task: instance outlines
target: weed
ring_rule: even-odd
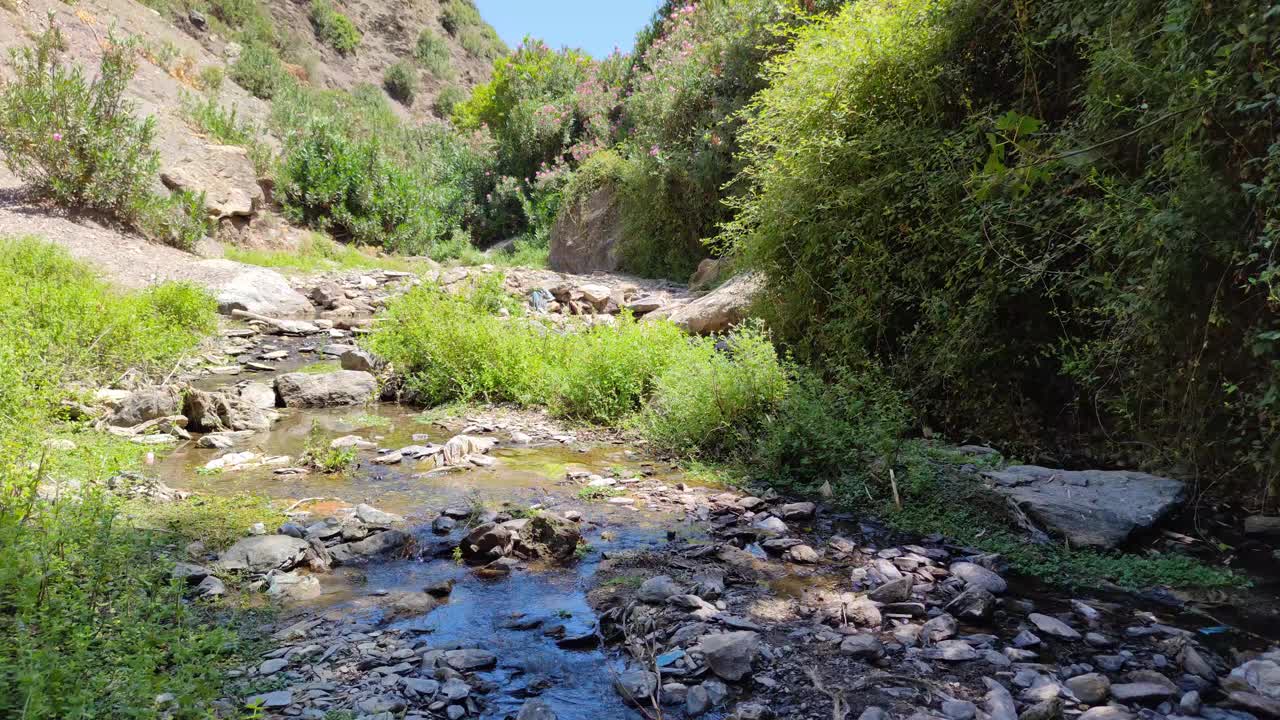
[[[452,80],[455,74],[451,65],[448,43],[440,35],[430,28],[424,28],[419,35],[414,48],[414,57],[435,77],[442,80]]]
[[[317,38],[343,55],[353,54],[361,42],[361,34],[352,21],[345,15],[337,11],[328,0],[311,0],[309,16]]]
[[[261,522],[273,530],[288,519],[273,507],[267,498],[248,495],[227,496],[198,495],[166,504],[146,501],[131,501],[125,504],[124,511],[138,527],[165,529],[186,540],[200,540],[213,550],[225,548],[245,536],[253,524]]]
[[[301,462],[322,472],[331,474],[344,473],[354,468],[358,461],[358,454],[355,448],[336,448],[331,446],[330,439],[319,424],[315,422],[309,432],[307,440],[300,458]]]
[[[584,501],[597,501],[620,496],[625,494],[625,491],[616,486],[588,486],[580,488],[576,494],[577,498]]]
[[[417,88],[417,71],[406,62],[401,61],[391,65],[384,71],[383,84],[389,95],[406,106],[412,105]]]
[[[232,65],[230,75],[232,80],[255,96],[267,100],[272,99],[290,80],[283,63],[274,48],[263,42],[250,42],[243,47],[239,56]]]
[[[258,250],[231,246],[224,249],[224,256],[235,261],[267,267],[308,272],[342,269],[382,269],[402,271],[411,271],[414,267],[413,263],[403,259],[376,254],[374,249],[350,246],[338,243],[324,235],[313,233],[295,250]]]

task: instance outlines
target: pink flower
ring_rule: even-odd
[[[657,157],[660,152],[660,147],[655,144],[650,148],[649,155],[653,157]]]
[[[61,142],[62,138],[62,134],[58,132],[54,132],[52,135],[53,140],[56,142]]]

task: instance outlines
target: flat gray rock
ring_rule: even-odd
[[[219,558],[219,565],[225,570],[244,570],[252,572],[263,572],[274,569],[288,569],[297,563],[310,545],[307,541],[285,535],[261,535],[241,539],[222,553]]]
[[[276,392],[285,407],[324,407],[362,404],[371,400],[376,388],[376,378],[367,372],[342,370],[323,374],[290,373],[279,376],[276,380]]]
[[[1078,547],[1112,548],[1124,542],[1136,531],[1150,528],[1184,500],[1185,484],[1181,481],[1133,471],[1109,471],[1093,470],[1071,471],[1024,465],[982,473],[996,491],[1010,498],[1033,520],[1050,532],[1065,538]]]
[[[1082,636],[1067,624],[1056,618],[1038,613],[1031,613],[1027,619],[1042,633],[1065,640],[1079,640]]]

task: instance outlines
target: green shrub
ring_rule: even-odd
[[[826,378],[807,370],[798,371],[787,396],[765,423],[754,446],[753,468],[759,476],[790,492],[812,493],[825,483],[830,483],[836,493],[846,497],[861,499],[872,485],[883,485],[887,469],[895,464],[899,448],[910,429],[911,416],[903,397],[875,367],[856,370],[836,368],[829,371]]]
[[[465,28],[485,23],[472,0],[444,0],[441,5],[441,12],[440,21],[443,28],[452,35],[456,35]]]
[[[406,62],[401,61],[389,66],[384,73],[383,84],[389,95],[398,101],[406,105],[412,105],[417,86],[417,74],[415,69]]]
[[[1047,444],[1115,463],[1194,467],[1206,478],[1244,463],[1261,484],[1280,482],[1280,367],[1274,291],[1277,164],[1271,94],[1280,70],[1256,66],[1257,51],[1280,30],[1280,17],[1234,7],[1221,13],[1165,0],[1128,0],[1100,15],[1084,2],[1055,3],[1021,24],[1012,8],[955,0],[915,0],[906,3],[860,2],[797,31],[794,50],[768,65],[767,87],[754,97],[744,133],[746,194],[733,203],[739,212],[722,237],[769,277],[761,304],[776,332],[805,360],[876,357],[931,424],[957,436],[995,437],[1023,451]]]
[[[437,117],[443,118],[447,118],[452,115],[457,104],[463,101],[467,98],[467,92],[463,89],[455,85],[447,85],[439,90],[433,103],[433,111]]]
[[[708,458],[729,457],[750,448],[765,420],[786,397],[788,388],[787,375],[769,339],[757,328],[741,328],[724,341],[725,349],[720,351],[714,338],[691,339],[674,355],[666,368],[656,376],[653,397],[637,421],[646,438],[659,447],[682,455]]]
[[[203,68],[199,73],[197,77],[198,86],[203,90],[215,94],[220,91],[225,79],[226,72],[222,66],[214,65]]]
[[[311,0],[309,16],[317,38],[343,55],[353,54],[358,47],[363,37],[352,21],[345,15],[337,11],[328,0]]]
[[[98,76],[90,83],[79,66],[66,66],[59,55],[64,41],[56,27],[51,27],[32,46],[22,48],[13,55],[14,80],[0,87],[0,147],[6,166],[39,192],[65,207],[97,209],[130,220],[136,205],[147,197],[159,163],[151,144],[154,136],[154,121],[134,118],[134,106],[122,96],[136,69],[131,46],[113,42],[103,56]]]
[[[193,250],[199,242],[214,231],[214,220],[207,214],[205,194],[179,190],[167,196],[150,195],[135,208],[135,225],[149,238],[177,248],[189,251]]]
[[[288,81],[288,75],[276,50],[267,44],[258,42],[250,42],[243,47],[240,54],[232,66],[230,74],[232,80],[255,96],[264,99],[272,99],[276,94]]]
[[[414,53],[416,59],[435,77],[444,80],[452,79],[454,73],[452,68],[449,47],[444,38],[430,28],[424,28],[420,33],[416,42]]]
[[[185,120],[192,126],[220,143],[230,145],[248,145],[258,134],[257,129],[241,121],[238,116],[238,108],[234,104],[228,109],[224,109],[215,96],[210,95],[202,98],[184,93],[181,99],[181,113]]]
[[[279,44],[280,39],[269,11],[265,7],[260,0],[208,0],[210,13],[215,18],[225,24],[242,44],[257,43],[274,46]]]
[[[546,406],[558,415],[599,423],[617,423],[641,411],[653,396],[652,410],[645,410],[639,426],[663,447],[683,451],[732,424],[748,425],[759,421],[758,413],[773,405],[787,384],[777,357],[761,334],[751,330],[728,336],[733,352],[722,356],[714,349],[715,339],[691,339],[669,322],[638,322],[624,314],[613,323],[560,334],[530,317],[503,317],[494,313],[511,301],[500,289],[501,277],[461,298],[432,287],[417,288],[389,305],[385,320],[370,340],[373,350],[406,371],[406,388],[421,401],[432,404],[460,401],[511,402],[527,406]],[[694,393],[698,400],[722,404],[702,409],[680,400],[682,393]],[[728,452],[727,432],[710,439]]]

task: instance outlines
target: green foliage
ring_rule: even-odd
[[[204,193],[194,193],[179,189],[168,196],[148,195],[135,206],[133,222],[137,228],[150,238],[168,245],[189,251],[194,249],[198,242],[210,234],[214,228],[213,221],[207,213]]]
[[[168,201],[153,196],[150,190],[159,162],[151,144],[155,133],[152,119],[136,120],[133,106],[122,95],[136,68],[132,46],[112,41],[104,54],[97,77],[90,83],[79,66],[65,66],[60,56],[63,41],[57,27],[51,27],[30,46],[14,52],[12,61],[15,79],[0,86],[0,151],[6,165],[34,189],[65,208],[98,210],[140,228],[152,237],[186,248],[203,234],[203,211],[192,217],[185,196]]]
[[[221,690],[222,674],[241,642],[232,624],[211,622],[203,609],[183,602],[183,588],[170,583],[160,541],[130,528],[117,501],[99,492],[93,483],[137,464],[146,449],[123,440],[62,426],[55,436],[74,442],[75,450],[44,452],[39,443],[51,434],[59,405],[71,383],[102,384],[135,367],[144,372],[165,372],[215,326],[215,302],[204,292],[188,285],[161,285],[141,293],[119,294],[57,248],[34,239],[0,239],[0,408],[0,547],[0,594],[4,607],[0,622],[0,715],[31,718],[101,717],[142,718],[155,716],[154,698],[165,691],[175,694],[174,718],[201,718]],[[40,483],[59,483],[58,501],[37,500],[35,492]]]
[[[358,47],[363,37],[352,21],[345,15],[337,11],[329,0],[311,0],[310,5],[309,17],[317,38],[343,55],[353,54]]]
[[[862,2],[796,30],[793,50],[768,65],[766,81],[747,112],[743,182],[750,190],[732,203],[737,214],[720,238],[769,277],[761,306],[774,328],[802,359],[856,362],[872,356],[905,388],[929,422],[960,436],[1001,437],[1015,445],[1066,444],[1116,462],[1178,464],[1214,473],[1244,462],[1264,484],[1280,476],[1280,367],[1273,287],[1276,171],[1274,61],[1280,14],[1243,6],[1218,11],[1176,0],[1130,0],[1101,12],[1088,3],[1067,1],[1027,12],[957,0],[914,0],[906,3]]]
[[[274,48],[262,42],[250,42],[243,46],[240,54],[232,65],[230,75],[233,81],[258,98],[270,100],[288,82],[289,77],[279,56]]]
[[[253,249],[231,246],[224,248],[224,256],[229,259],[244,263],[268,267],[312,273],[343,269],[385,269],[401,271],[411,270],[413,266],[408,260],[374,254],[371,249],[340,244],[326,236],[313,233],[295,249],[278,251]]]
[[[401,61],[391,65],[384,71],[383,84],[389,95],[393,98],[405,105],[412,105],[418,82],[417,71],[408,63]]]
[[[430,123],[412,127],[402,124],[379,89],[364,85],[349,93],[310,90],[294,86],[273,104],[272,126],[287,139],[278,174],[278,195],[289,217],[334,234],[338,238],[411,254],[430,254],[434,245],[448,240],[474,206],[484,166],[485,151],[439,125]]]
[[[123,509],[136,527],[162,529],[176,534],[187,541],[199,540],[212,550],[222,549],[245,537],[252,525],[261,521],[272,531],[288,519],[284,514],[273,508],[269,500],[263,497],[248,495],[221,496],[197,495],[183,500],[167,503],[140,501],[125,502]]]
[[[238,108],[234,104],[227,110],[212,95],[202,97],[184,94],[181,103],[181,111],[185,120],[195,128],[208,135],[219,143],[230,145],[248,145],[259,132],[256,128],[241,121],[238,116]]]
[[[129,368],[169,370],[174,361],[214,327],[216,305],[206,293],[188,285],[163,285],[146,292],[122,295],[95,278],[89,269],[71,260],[63,250],[35,239],[0,239],[0,305],[6,309],[0,316],[0,415],[5,418],[40,417],[50,414],[59,392],[58,383],[74,380],[94,381],[116,376]]]
[[[465,100],[468,96],[466,91],[455,85],[446,85],[439,90],[433,104],[433,111],[437,117],[445,118],[450,117],[453,113],[457,104]]]
[[[358,460],[358,455],[356,449],[351,447],[341,448],[331,447],[329,438],[319,424],[313,424],[308,436],[300,461],[322,472],[332,474],[347,472],[355,467]]]
[[[579,489],[576,495],[579,500],[586,501],[596,501],[605,500],[612,497],[617,497],[625,494],[623,490],[615,486],[587,486]]]
[[[774,415],[767,419],[756,446],[753,468],[756,474],[789,491],[812,494],[826,482],[836,491],[860,498],[871,481],[869,473],[883,475],[887,465],[895,459],[900,445],[910,428],[911,416],[903,397],[875,367],[861,369],[833,368],[825,378],[807,370],[798,371],[790,392]]]
[[[642,425],[661,431],[656,440],[675,446],[693,436],[708,434],[715,423],[747,422],[750,412],[762,410],[772,402],[770,393],[785,385],[785,377],[768,343],[754,330],[730,336],[729,345],[742,348],[742,353],[717,357],[713,339],[691,339],[669,322],[637,322],[624,314],[614,323],[558,334],[530,317],[501,317],[491,291],[481,288],[462,299],[431,287],[421,287],[394,301],[370,343],[375,352],[406,371],[406,388],[427,404],[460,401],[511,402],[528,406],[546,406],[558,415],[600,423],[615,423],[638,412],[656,392],[663,392],[662,401],[674,416],[660,421],[653,412]],[[670,396],[692,390],[691,383],[712,382],[725,402],[720,408],[697,412]],[[763,393],[753,402],[740,400],[755,390]]]
[[[452,68],[449,47],[444,38],[430,28],[424,28],[420,33],[417,39],[414,50],[414,56],[434,77],[444,80],[452,79],[454,73]]]
[[[726,456],[753,444],[763,422],[786,397],[788,388],[787,375],[767,336],[758,327],[738,328],[721,351],[713,340],[703,339],[686,343],[656,378],[652,399],[639,418],[638,424],[647,438],[657,446],[682,455],[708,457]]]

